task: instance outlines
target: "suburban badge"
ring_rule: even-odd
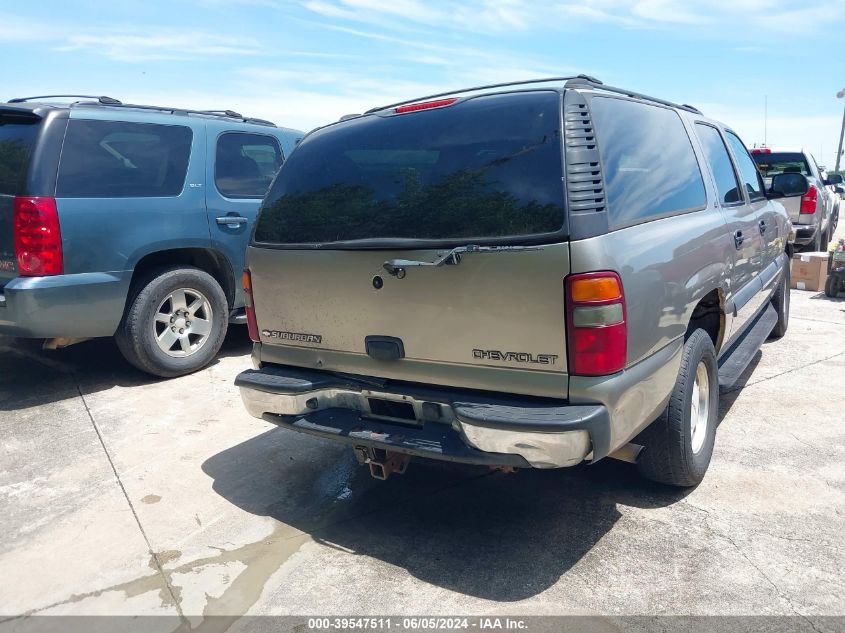
[[[323,336],[315,334],[299,333],[283,331],[269,330],[266,329],[261,332],[262,336],[268,338],[298,342],[311,343],[320,344]]]

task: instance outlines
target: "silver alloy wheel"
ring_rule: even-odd
[[[696,369],[695,378],[692,390],[690,409],[691,447],[694,454],[698,453],[703,446],[707,433],[709,421],[710,391],[709,375],[705,363],[701,360]]]
[[[197,352],[207,341],[212,329],[213,314],[210,302],[200,291],[188,288],[180,288],[167,295],[157,309],[152,325],[154,337],[160,349],[170,356],[176,358],[187,357]]]

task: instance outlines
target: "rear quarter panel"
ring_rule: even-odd
[[[704,210],[644,223],[612,232],[602,236],[570,243],[572,273],[600,270],[616,270],[622,279],[626,300],[628,331],[627,366],[632,365],[650,356],[684,334],[695,306],[703,296],[715,289],[720,289],[724,296],[729,295],[733,245],[725,227],[724,219],[717,209],[711,207]]]

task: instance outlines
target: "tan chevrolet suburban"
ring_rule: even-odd
[[[349,444],[377,478],[404,471],[411,456],[508,468],[555,468],[616,457],[634,462],[647,478],[686,487],[701,482],[712,456],[721,387],[734,383],[765,338],[785,334],[789,314],[788,221],[777,177],[768,191],[744,144],[733,131],[690,106],[678,105],[579,76],[481,87],[378,108],[309,133],[285,163],[264,201],[248,253],[245,281],[254,367],[236,377],[248,412],[287,429]]]

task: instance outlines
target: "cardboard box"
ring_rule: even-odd
[[[811,253],[802,253],[794,255],[791,263],[791,288],[800,290],[823,291],[827,277],[828,252],[813,252]]]

